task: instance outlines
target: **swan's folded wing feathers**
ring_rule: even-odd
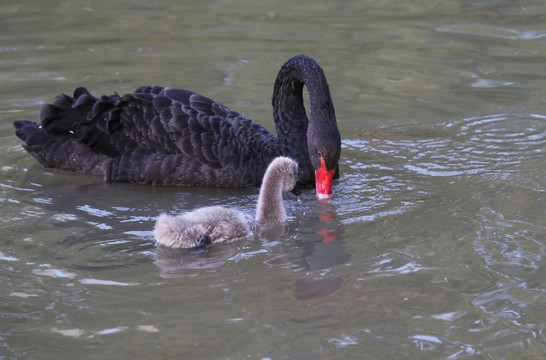
[[[221,167],[220,163],[219,163],[217,155],[214,152],[211,147],[203,146],[201,149],[201,153],[203,156],[204,161],[203,162],[210,166],[212,168],[216,169],[220,169]]]
[[[176,144],[178,137],[173,135],[177,131],[170,128],[169,124],[173,116],[171,110],[172,100],[161,96],[157,96],[144,92],[136,92],[136,93],[124,96],[126,104],[120,108],[121,112],[120,118],[114,123],[122,127],[123,131],[120,131],[117,135],[118,140],[126,138],[128,142],[132,141],[138,145],[146,148],[164,153],[180,153]]]
[[[178,132],[183,132],[187,127],[190,116],[187,112],[183,111],[181,104],[176,104],[179,106],[171,106],[171,118],[167,120],[167,125],[169,132],[173,133]]]
[[[133,95],[142,96],[146,96],[144,95],[148,94],[152,96],[161,94],[165,89],[166,88],[154,85],[146,85],[138,88],[133,92]]]
[[[255,170],[278,154],[278,143],[275,137],[263,127],[221,104],[187,90],[147,86],[138,89],[133,93],[120,96],[116,94],[95,98],[84,89],[77,90],[75,99],[65,95],[59,96],[55,105],[48,105],[44,114],[55,118],[50,127],[75,138],[94,152],[112,157],[112,162],[105,174],[106,181],[127,181],[157,184],[179,183],[184,184],[216,184],[220,176],[227,186],[244,186],[259,183],[263,174]],[[148,161],[150,168],[145,171],[140,164]],[[199,173],[198,180],[194,179],[195,173]],[[192,175],[185,172],[194,171]]]
[[[55,100],[54,101],[51,105],[69,108],[74,106],[74,102],[75,98],[74,98],[62,93],[60,93],[55,96]]]
[[[146,87],[139,90],[135,97],[141,99],[152,96],[153,111],[159,115],[159,123],[152,115],[147,115],[153,136],[136,141],[154,142],[147,147],[159,148],[165,153],[182,153],[194,158],[203,164],[215,169],[221,168],[230,164],[236,164],[256,154],[266,154],[273,156],[277,151],[275,147],[276,139],[270,132],[260,125],[230,109],[208,98],[190,91],[181,89],[163,88],[158,91],[159,87]],[[130,134],[135,139],[140,134]],[[273,140],[273,147],[266,145]]]
[[[171,98],[163,96],[154,96],[151,100],[151,104],[152,104],[154,109],[159,113],[164,110],[167,109],[173,105],[173,101]]]
[[[213,133],[208,132],[201,122],[196,119],[190,119],[188,122],[188,128],[191,134],[189,138],[191,145],[191,154],[204,164],[212,168],[221,168],[217,153],[214,152],[213,148],[215,141],[215,137]],[[185,148],[189,148],[188,143]]]
[[[85,87],[79,87],[75,89],[73,93],[73,98],[79,100],[79,98],[83,96],[84,97],[88,98],[91,102],[96,102],[94,101],[99,100],[91,94]]]
[[[108,113],[109,110],[115,108],[115,104],[112,103],[108,101],[107,102],[108,98],[103,99],[102,97],[99,101],[96,101],[93,105],[92,109],[88,118],[88,120],[94,119],[101,115],[103,115],[103,113]]]
[[[74,96],[75,101],[73,103],[72,107],[76,107],[88,105],[86,106],[92,106],[97,100],[97,98],[96,98],[91,95],[87,93],[84,93],[76,97],[77,92],[75,92],[75,98]]]
[[[110,136],[116,134],[117,131],[122,129],[122,125],[121,114],[122,109],[115,107],[105,107],[103,111],[101,111],[100,116],[95,120],[90,118],[89,122],[94,122],[95,125],[99,130],[110,138]],[[92,126],[87,126],[88,130],[92,129]],[[82,125],[87,125],[86,123],[82,123]]]
[[[173,133],[168,131],[168,126],[165,126],[164,114],[160,114],[160,116],[156,116],[151,119],[150,124],[149,133],[149,137],[153,139],[158,143],[163,144],[166,152],[172,152],[175,148],[174,144],[171,143],[170,139],[171,139],[169,135]],[[171,117],[170,111],[168,116]]]
[[[133,98],[141,101],[147,103],[151,103],[154,101],[155,95],[145,92],[142,91],[142,88],[140,88],[131,94],[128,94],[127,97],[128,99]]]
[[[189,90],[174,88],[161,88],[159,94],[168,97],[175,99],[177,102],[189,104],[190,100],[189,101],[190,96],[194,94],[195,93]],[[156,87],[159,88],[161,87]]]
[[[193,155],[192,135],[189,129],[187,127],[182,130],[182,133],[179,140],[179,146],[183,153],[187,154],[191,156]]]
[[[214,114],[212,110],[212,105],[214,102],[210,99],[198,94],[193,93],[189,98],[189,105],[200,113],[203,114],[210,116]]]
[[[222,117],[228,117],[228,113],[233,113],[233,111],[232,110],[227,108],[221,104],[217,103],[218,102],[213,102],[211,105],[211,110],[213,114]]]

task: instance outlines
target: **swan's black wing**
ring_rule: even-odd
[[[73,98],[63,94],[59,95],[53,104],[43,106],[41,113],[42,130],[45,144],[53,142],[57,145],[48,149],[51,154],[43,155],[49,151],[45,145],[35,146],[40,149],[35,152],[33,146],[27,143],[25,148],[45,166],[72,170],[66,163],[84,157],[106,157],[110,160],[103,167],[105,180],[165,185],[238,186],[259,185],[269,162],[280,153],[277,139],[262,126],[227,108],[205,97],[186,90],[147,86],[138,89],[133,93],[121,96],[116,94],[95,99],[85,88],[77,88]],[[71,148],[76,146],[72,143],[79,143],[78,152],[57,152],[55,148]],[[18,136],[24,139],[23,128],[20,124]],[[97,173],[84,168],[72,171]],[[82,155],[82,148],[94,154]],[[73,145],[59,145],[67,142]]]

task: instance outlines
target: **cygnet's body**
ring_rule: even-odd
[[[172,216],[165,214],[160,215],[157,221],[153,232],[157,243],[163,246],[174,248],[192,248],[215,243],[228,242],[249,238],[264,225],[283,223],[287,218],[282,199],[282,191],[291,191],[295,185],[298,171],[298,165],[294,160],[284,157],[277,157],[269,165],[264,176],[257,205],[256,218],[239,211],[219,206],[204,207],[190,212],[183,213],[177,216]]]

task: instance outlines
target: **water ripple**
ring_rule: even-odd
[[[439,32],[477,36],[488,37],[512,40],[532,40],[539,39],[546,36],[546,31],[543,30],[539,31],[529,30],[531,31],[525,31],[513,28],[486,25],[482,24],[450,24],[439,26],[435,29]]]
[[[372,138],[361,140],[347,140],[343,142],[347,149],[357,148],[366,153],[375,160],[384,161],[373,164],[350,163],[352,168],[362,170],[393,169],[404,170],[426,176],[445,177],[489,172],[520,164],[523,160],[536,159],[544,155],[546,140],[546,121],[544,116],[533,114],[495,114],[478,117],[473,117],[449,122],[432,129],[409,129],[398,132],[376,133],[364,133]]]
[[[546,174],[540,165],[543,161],[546,141],[546,116],[534,114],[492,114],[455,120],[430,127],[410,127],[361,133],[359,138],[343,140],[342,157],[343,171],[340,183],[336,185],[336,204],[339,200],[338,212],[344,224],[371,222],[399,216],[413,210],[451,182],[468,181],[470,175],[476,180],[485,179],[503,184],[508,183],[526,186],[533,191],[543,191]],[[444,182],[436,186],[431,181]],[[485,186],[481,184],[469,186]]]
[[[462,150],[471,157],[510,164],[528,157],[544,153],[544,146],[546,142],[546,122],[543,116],[532,114],[525,115],[515,114],[508,115],[504,114],[495,114],[481,117],[472,117],[446,125],[446,127],[455,130],[458,138],[468,143],[469,147]]]

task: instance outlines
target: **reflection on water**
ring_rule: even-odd
[[[199,276],[199,272],[193,270],[214,269],[226,264],[226,261],[239,249],[235,249],[231,246],[225,246],[221,245],[205,249],[189,250],[182,250],[174,249],[158,246],[155,253],[155,263],[161,270],[160,276],[166,278],[174,277]]]
[[[534,1],[468,1],[404,2],[382,1],[319,3],[262,2],[254,4],[238,0],[182,3],[132,0],[124,2],[3,2],[1,7],[0,116],[1,157],[0,204],[2,211],[0,257],[0,358],[273,358],[371,358],[376,359],[409,358],[544,358],[546,222],[545,184],[546,112],[544,25],[545,4]],[[127,92],[147,83],[188,88],[217,100],[274,130],[270,101],[276,71],[287,58],[302,51],[316,58],[328,76],[342,137],[341,177],[330,200],[318,202],[312,192],[284,195],[289,221],[283,226],[273,226],[254,239],[197,250],[177,251],[156,247],[151,232],[160,212],[174,213],[210,205],[226,205],[253,214],[258,194],[257,189],[174,189],[103,183],[100,178],[44,169],[22,150],[11,123],[18,119],[36,120],[40,105],[53,99],[54,94],[85,85],[95,93]]]

